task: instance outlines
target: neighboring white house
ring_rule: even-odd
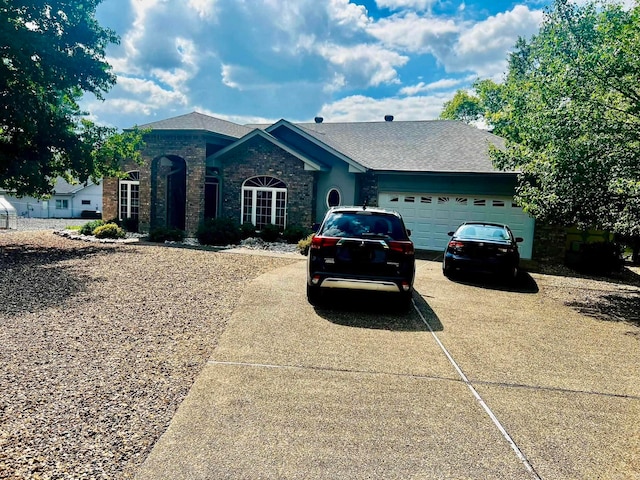
[[[102,208],[102,185],[97,185],[90,181],[86,184],[70,184],[62,178],[58,178],[55,184],[53,193],[50,198],[44,200],[31,197],[17,197],[8,192],[0,191],[15,209],[19,217],[42,218],[79,218],[83,217],[83,211],[101,214]]]
[[[0,229],[13,229],[17,228],[17,221],[15,208],[0,194]]]

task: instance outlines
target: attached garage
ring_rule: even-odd
[[[521,258],[531,259],[534,231],[534,220],[512,201],[512,196],[490,196],[482,195],[466,196],[432,193],[379,193],[378,203],[380,207],[395,210],[403,216],[406,225],[412,232],[412,239],[417,249],[443,251],[449,239],[448,233],[465,221],[484,221],[509,225],[515,235],[525,238],[520,245]]]

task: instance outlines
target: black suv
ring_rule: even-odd
[[[322,292],[331,289],[363,290],[396,293],[404,306],[409,306],[415,270],[415,249],[401,216],[395,212],[378,208],[364,207],[335,207],[328,212],[312,240],[308,256],[307,287],[307,296],[310,303],[315,305],[320,301]]]

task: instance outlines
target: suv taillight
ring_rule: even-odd
[[[326,247],[331,247],[336,245],[341,238],[336,237],[332,237],[314,236],[311,243],[310,248],[315,250],[316,249],[320,249]]]
[[[415,251],[413,242],[409,241],[390,241],[388,243],[390,250],[398,252],[407,255],[414,255]]]

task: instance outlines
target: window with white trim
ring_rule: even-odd
[[[268,176],[253,177],[245,181],[242,187],[242,204],[241,208],[242,214],[241,223],[252,223],[258,230],[266,225],[273,224],[284,228],[286,224],[287,189],[285,183],[276,178]]]
[[[56,199],[56,210],[68,209],[68,200],[66,199]]]
[[[137,219],[139,218],[139,204],[140,190],[139,171],[130,171],[126,179],[121,179],[119,183],[119,219],[123,220],[128,218]]]

